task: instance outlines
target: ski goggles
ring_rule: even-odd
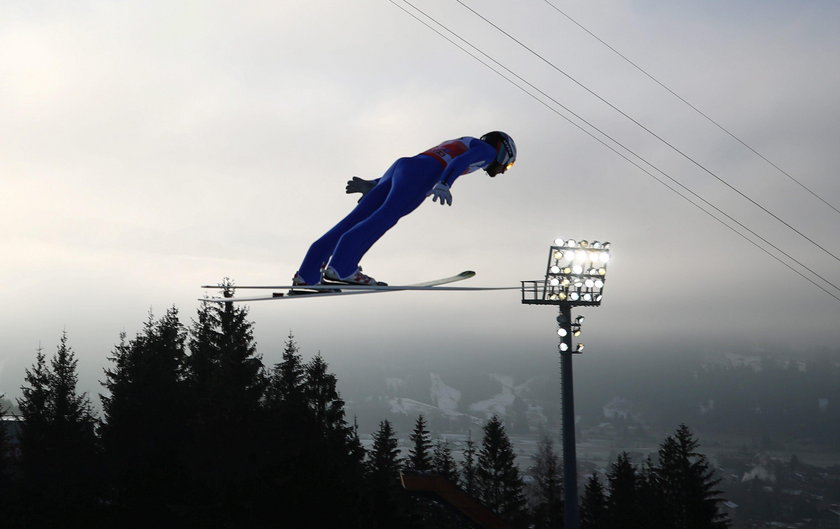
[[[516,158],[516,150],[509,140],[503,140],[496,158],[496,162],[508,169],[509,169],[514,165]]]

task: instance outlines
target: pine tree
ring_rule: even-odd
[[[537,529],[550,529],[562,527],[563,515],[561,468],[558,457],[554,450],[552,441],[548,435],[543,435],[539,443],[537,453],[534,457],[534,465],[529,469],[529,473],[533,480],[530,488],[530,505],[533,516],[533,526]]]
[[[217,344],[220,363],[220,373],[222,381],[219,388],[222,393],[215,400],[226,407],[223,419],[233,421],[242,427],[242,419],[250,421],[258,409],[266,384],[266,380],[262,358],[256,351],[256,345],[253,338],[253,324],[248,319],[248,310],[246,306],[235,306],[228,302],[223,309],[216,304],[205,304],[205,309],[213,312],[218,324]]]
[[[189,354],[186,358],[186,379],[191,405],[191,446],[188,451],[190,471],[196,479],[195,489],[202,491],[199,503],[215,506],[232,519],[239,518],[241,510],[251,509],[252,489],[257,487],[260,469],[257,445],[253,441],[260,431],[260,405],[266,382],[262,359],[257,353],[253,337],[253,324],[249,321],[247,308],[231,304],[206,303],[198,310],[198,319],[193,321],[189,334]],[[224,292],[230,292],[234,286],[226,279],[221,285]],[[218,458],[220,453],[226,453],[225,458]]]
[[[337,388],[337,377],[333,374],[328,372],[328,366],[319,352],[309,363],[304,366],[304,397],[308,406],[312,413],[318,429],[322,436],[336,435],[345,440],[351,433],[345,419],[344,403],[339,394]]]
[[[406,503],[405,496],[400,489],[399,481],[399,473],[401,465],[396,434],[388,420],[384,420],[380,422],[378,430],[373,435],[373,445],[367,456],[367,474],[366,478],[368,490],[367,498],[369,503],[370,515],[369,525],[373,528],[381,529],[404,526],[407,520]]]
[[[613,528],[642,529],[638,504],[638,485],[637,468],[632,464],[628,452],[621,452],[610,466],[607,475],[609,495],[607,506],[608,527]]]
[[[265,450],[273,465],[278,466],[273,479],[281,480],[274,485],[281,488],[294,486],[289,480],[293,475],[290,469],[299,462],[302,453],[314,432],[315,421],[308,407],[305,384],[306,370],[294,337],[290,332],[281,357],[281,361],[274,365],[270,374],[263,401],[264,424],[262,437],[265,443]]]
[[[391,483],[396,481],[398,477],[400,468],[401,460],[399,456],[398,441],[394,430],[391,424],[387,419],[380,422],[377,432],[373,434],[373,443],[372,448],[368,454],[368,474],[380,483]]]
[[[194,320],[189,335],[189,354],[186,360],[187,379],[197,420],[209,424],[226,423],[234,430],[240,430],[255,419],[266,384],[266,378],[261,357],[257,354],[253,336],[253,325],[247,318],[248,313],[246,307],[235,307],[231,304],[204,303],[198,312],[198,319]],[[233,287],[226,279],[221,286],[228,293]]]
[[[290,332],[280,362],[273,366],[263,402],[263,430],[260,436],[263,449],[261,490],[255,493],[266,510],[262,513],[268,521],[280,509],[303,516],[314,526],[352,526],[359,517],[364,472],[363,459],[364,452],[355,429],[346,424],[344,402],[338,393],[336,376],[328,371],[328,366],[320,353],[304,365],[298,344]],[[334,508],[324,510],[319,504],[325,496],[330,498]]]
[[[50,462],[47,458],[51,455],[53,440],[51,440],[52,409],[50,384],[51,376],[43,349],[39,346],[36,352],[36,359],[31,368],[25,370],[25,384],[20,388],[22,397],[16,401],[21,412],[20,443],[21,454],[17,512],[13,512],[13,518],[20,527],[30,525],[36,520],[41,524],[47,524],[59,516],[49,501],[51,493],[46,487],[53,487],[50,472]],[[43,503],[43,509],[40,513],[33,506]]]
[[[432,471],[436,474],[446,478],[453,483],[457,484],[458,480],[458,474],[457,465],[454,459],[448,442],[444,439],[437,439],[434,445],[432,460]]]
[[[367,453],[362,445],[359,434],[358,417],[354,416],[353,426],[351,428],[350,448],[354,458],[364,464],[364,460]]]
[[[8,512],[9,508],[5,505],[9,503],[11,474],[11,468],[9,456],[9,446],[7,428],[7,423],[4,419],[6,414],[8,413],[8,409],[5,403],[4,395],[0,394],[0,512]]]
[[[409,472],[423,473],[430,472],[432,465],[432,442],[427,427],[425,418],[421,413],[416,420],[414,428],[409,438],[413,445],[409,450],[409,454],[404,463],[405,470]]]
[[[328,371],[328,366],[320,353],[304,366],[304,395],[312,429],[303,452],[302,474],[298,483],[304,485],[305,499],[301,504],[303,512],[314,513],[307,516],[313,525],[328,527],[351,527],[359,519],[363,473],[362,448],[354,428],[349,427],[345,420],[344,402],[338,393],[336,376]],[[331,498],[331,509],[318,509],[323,497]]]
[[[186,502],[184,491],[192,488],[186,481],[187,472],[182,454],[187,451],[187,427],[189,423],[186,378],[185,330],[178,319],[178,311],[173,306],[156,322],[151,313],[142,330],[134,339],[127,341],[123,332],[109,359],[113,366],[105,370],[105,381],[101,383],[108,391],[108,395],[100,395],[105,415],[101,433],[113,496],[108,498],[124,516],[153,523],[174,517],[169,506]]]
[[[475,441],[473,441],[470,429],[465,445],[463,453],[463,460],[461,464],[460,487],[468,494],[474,497],[478,497],[477,469],[477,447]]]
[[[304,379],[306,372],[298,346],[291,332],[286,342],[281,361],[273,367],[265,394],[265,404],[270,408],[289,410],[295,409],[299,410],[305,406],[306,397],[304,393]]]
[[[493,416],[484,426],[482,444],[479,452],[476,474],[479,497],[486,506],[516,526],[524,525],[525,516],[525,499],[523,491],[524,485],[515,461],[515,454],[501,421],[497,416]]]
[[[47,436],[52,414],[52,406],[50,394],[50,381],[51,377],[43,349],[39,347],[36,352],[36,360],[30,369],[25,369],[25,377],[26,385],[21,387],[22,397],[18,402],[23,421],[21,431],[21,442],[23,474],[30,479],[46,479],[36,475],[42,470],[37,457],[47,449]]]
[[[646,529],[672,529],[672,521],[663,513],[664,499],[658,473],[652,460],[649,456],[637,472],[636,489],[640,525]]]
[[[305,382],[306,370],[295,337],[290,333],[285,343],[280,362],[272,365],[263,399],[263,407],[269,422],[268,427],[275,426],[279,433],[288,438],[301,435],[302,429],[309,426],[303,423],[308,415],[305,391]]]
[[[655,471],[663,502],[663,513],[669,521],[669,526],[678,529],[714,529],[728,527],[729,523],[725,516],[719,514],[718,504],[722,501],[716,488],[720,481],[715,476],[714,471],[705,456],[697,452],[699,443],[686,425],[681,424],[673,436],[668,436],[659,448],[659,462]]]
[[[198,311],[198,319],[194,321],[190,330],[189,351],[187,362],[189,384],[196,400],[195,405],[201,414],[213,414],[207,420],[231,422],[253,417],[259,407],[259,402],[263,394],[266,382],[261,357],[257,354],[253,336],[253,325],[247,318],[248,312],[246,307],[236,307],[232,304],[205,303]],[[221,286],[225,293],[232,292],[232,283],[226,279]]]
[[[95,429],[96,421],[87,394],[77,394],[77,362],[75,354],[68,345],[66,331],[61,337],[58,347],[48,366],[42,350],[37,351],[35,364],[26,371],[26,385],[21,388],[23,397],[18,401],[22,414],[21,445],[23,464],[23,482],[27,503],[34,509],[24,514],[30,525],[89,524],[97,506],[100,467]]]
[[[580,523],[581,529],[607,529],[606,511],[607,507],[607,501],[603,485],[597,475],[593,473],[587,480],[585,486],[583,495],[580,506]]]
[[[313,444],[321,440],[314,413],[307,404],[306,385],[306,369],[297,343],[291,331],[285,343],[280,361],[272,366],[262,402],[262,431],[257,435],[262,454],[261,488],[253,493],[260,508],[260,517],[269,518],[275,515],[278,510],[290,513],[299,513],[311,500],[312,492],[308,486],[318,484],[321,476],[312,476],[312,454]]]
[[[69,425],[73,428],[81,427],[86,436],[92,434],[93,414],[91,404],[86,394],[76,394],[77,379],[77,366],[78,362],[73,351],[67,344],[67,335],[65,331],[62,336],[56,353],[51,360],[51,378],[50,391],[51,395],[53,420],[58,421],[64,426]]]

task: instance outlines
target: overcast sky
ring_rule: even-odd
[[[509,173],[492,180],[479,171],[455,183],[451,209],[427,202],[386,235],[361,262],[368,274],[396,285],[473,270],[475,286],[512,286],[542,276],[549,244],[558,236],[612,241],[613,255],[602,308],[584,310],[587,353],[606,356],[671,347],[676,355],[690,348],[836,348],[840,335],[840,303],[697,209],[385,0],[321,1],[5,1],[0,5],[0,230],[5,301],[0,309],[0,392],[15,397],[39,344],[51,355],[63,330],[80,359],[81,390],[98,393],[97,381],[121,330],[133,337],[151,311],[157,316],[175,304],[187,324],[196,312],[201,285],[229,277],[241,284],[287,284],[309,245],[356,204],[343,190],[350,176],[376,178],[397,158],[416,154],[446,139],[504,129],[518,142],[519,161]],[[836,2],[752,1],[551,1],[831,203],[839,207],[840,69],[840,6]],[[369,351],[395,355],[481,354],[552,355],[556,341],[553,309],[521,306],[517,293],[402,293],[252,304],[259,350],[273,362],[290,330],[306,350],[338,362]],[[464,0],[530,48],[836,255],[840,255],[840,216],[641,74],[541,0]],[[840,284],[839,262],[776,221],[452,0],[415,0],[418,7],[831,281]]]

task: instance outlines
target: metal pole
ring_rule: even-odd
[[[564,473],[564,515],[565,529],[579,529],[578,495],[575,431],[574,392],[573,386],[572,357],[571,307],[566,304],[560,304],[559,309],[558,323],[568,332],[561,338],[561,344],[565,344],[566,348],[560,347],[561,366],[562,420],[563,469]]]

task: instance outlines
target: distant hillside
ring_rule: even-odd
[[[808,440],[836,446],[840,441],[840,350],[823,350],[802,354],[758,352],[675,353],[671,354],[583,355],[575,357],[576,410],[580,427],[587,430],[605,422],[636,426],[663,432],[684,421],[702,431],[735,434],[759,438]],[[401,431],[408,431],[419,412],[427,416],[435,432],[463,432],[494,414],[503,416],[511,433],[536,432],[540,427],[557,428],[560,414],[559,368],[555,358],[512,356],[508,358],[474,359],[453,357],[438,361],[371,362],[335,367],[343,397],[348,401],[349,413],[357,415],[362,432],[373,430],[380,419],[389,418]]]

